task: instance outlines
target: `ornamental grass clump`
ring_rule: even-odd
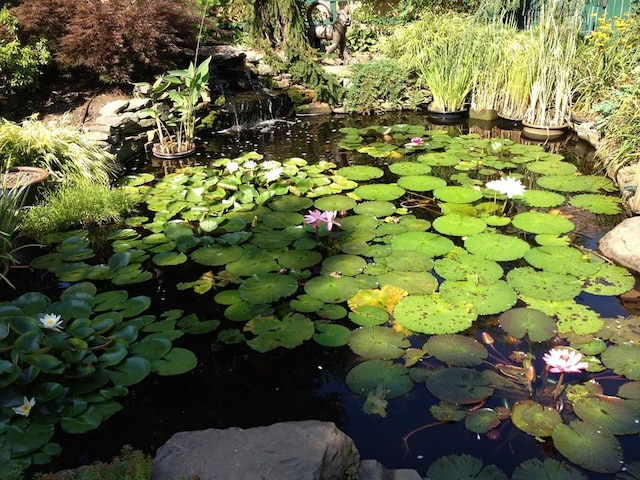
[[[504,40],[504,54],[501,61],[498,65],[501,87],[497,102],[497,109],[500,116],[507,119],[520,120],[524,118],[529,102],[529,94],[531,86],[531,78],[528,74],[527,69],[528,56],[531,51],[531,39],[526,31],[513,31],[509,37]]]

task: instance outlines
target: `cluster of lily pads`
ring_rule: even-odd
[[[300,158],[263,162],[255,152],[180,169],[159,179],[147,173],[124,177],[120,184],[139,199],[141,215],[128,219],[126,227],[110,231],[108,254],[97,255],[85,231],[52,237],[52,251],[31,263],[68,282],[105,282],[120,285],[147,282],[162,268],[190,274],[175,287],[210,296],[220,308],[220,319],[195,326],[206,331],[217,328],[220,342],[245,343],[257,351],[292,348],[311,340],[329,348],[348,346],[363,359],[347,376],[347,386],[365,398],[364,411],[385,416],[388,401],[406,394],[420,382],[441,402],[430,409],[436,420],[444,422],[464,421],[468,429],[486,435],[508,418],[521,431],[538,438],[551,438],[559,451],[575,464],[598,472],[615,472],[624,462],[616,435],[640,434],[640,318],[607,319],[576,300],[582,292],[613,297],[629,290],[635,281],[628,271],[573,243],[574,224],[561,207],[610,216],[622,212],[614,183],[602,176],[580,175],[574,165],[540,147],[470,135],[455,137],[417,125],[395,125],[388,127],[344,128],[341,147],[361,154],[353,165],[339,168],[326,160],[311,164]],[[584,355],[591,374],[612,370],[621,382],[615,395],[605,395],[598,383],[565,387],[559,398],[574,408],[557,413],[557,399],[549,394],[549,377],[536,354],[545,352],[548,341],[559,339]],[[521,352],[506,356],[492,352],[473,336],[481,328],[521,340]],[[505,176],[523,186],[517,194],[502,193],[486,186]],[[512,402],[506,412],[490,405],[505,398]],[[330,213],[331,224],[309,220]]]

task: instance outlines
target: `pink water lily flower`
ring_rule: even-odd
[[[554,347],[543,355],[543,359],[549,368],[550,373],[579,373],[588,367],[588,362],[582,361],[583,355],[579,352],[573,349],[569,348]]]
[[[333,226],[333,225],[340,226],[341,226],[340,223],[336,222],[335,220],[337,216],[337,211],[327,211],[323,213],[323,220],[326,224],[327,230],[331,231]]]
[[[413,137],[415,138],[411,138],[410,142],[409,142],[404,145],[406,147],[418,147],[423,145],[423,139],[420,137]]]
[[[309,210],[309,214],[304,216],[304,222],[311,225],[317,229],[320,223],[324,222],[324,213],[316,209],[317,210]]]

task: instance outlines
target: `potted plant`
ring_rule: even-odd
[[[520,126],[528,106],[531,80],[527,70],[528,63],[527,59],[530,51],[530,39],[527,32],[516,32],[509,38],[504,40],[504,54],[501,61],[497,66],[500,76],[501,89],[497,101],[498,117],[511,126]]]
[[[532,39],[533,51],[529,58],[528,71],[532,81],[529,93],[529,104],[523,120],[523,135],[534,138],[558,138],[568,129],[574,78],[573,68],[582,13],[583,3],[579,1],[568,4],[559,0],[547,0],[540,2],[538,25],[529,31]]]
[[[160,77],[151,85],[147,83],[139,83],[135,85],[143,91],[147,91],[154,101],[153,106],[145,111],[155,120],[155,126],[152,151],[155,156],[162,158],[178,158],[188,156],[194,153],[196,147],[194,142],[196,125],[199,120],[197,114],[198,106],[201,101],[210,102],[208,91],[209,69],[211,55],[197,65],[194,60],[186,70],[173,70]]]

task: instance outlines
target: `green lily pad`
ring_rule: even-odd
[[[567,300],[575,297],[581,292],[581,286],[574,276],[543,271],[537,271],[530,267],[517,267],[508,272],[506,279],[511,286],[522,295],[538,299],[549,300]]]
[[[598,271],[601,267],[601,263],[590,262],[589,257],[584,255],[581,251],[574,247],[559,245],[548,245],[533,248],[524,255],[524,259],[531,265],[537,268],[556,273],[565,274],[570,274],[576,276],[588,276]]]
[[[440,294],[442,298],[454,304],[459,302],[472,304],[477,314],[482,315],[487,315],[500,313],[505,311],[514,306],[518,299],[517,294],[511,286],[502,280],[491,282],[486,282],[473,279],[458,281],[445,280],[440,286]]]
[[[243,281],[239,288],[240,297],[245,301],[252,304],[261,304],[270,303],[293,294],[298,290],[298,283],[296,278],[290,275],[273,273],[256,274]]]
[[[549,175],[541,177],[536,180],[537,185],[543,188],[563,192],[590,192],[595,193],[600,190],[613,191],[617,189],[613,181],[603,176],[587,175]]]
[[[294,242],[303,232],[300,228],[294,227],[297,231],[289,228],[282,230],[266,230],[255,232],[251,238],[251,243],[260,249],[269,250],[277,250],[285,248]]]
[[[152,261],[159,266],[167,266],[178,265],[186,262],[188,258],[184,253],[172,252],[164,252],[156,254],[152,257]]]
[[[517,338],[522,339],[527,334],[532,342],[543,342],[552,338],[556,332],[556,323],[553,318],[541,311],[536,309],[535,308],[514,308],[505,312],[500,315],[499,320],[500,326],[509,334]]]
[[[640,433],[640,403],[619,398],[614,396],[600,395],[592,396],[582,397],[573,402],[573,409],[576,415],[582,420],[595,426],[601,427],[615,435],[627,435]]]
[[[354,190],[354,194],[365,200],[390,201],[396,200],[405,194],[405,189],[396,184],[372,184],[370,185],[364,185],[360,186]]]
[[[281,229],[303,223],[304,216],[298,212],[276,211],[266,212],[260,216],[260,222],[269,227],[276,229]]]
[[[354,276],[362,272],[366,266],[366,262],[362,257],[354,255],[339,254],[326,257],[322,263],[323,271],[328,274],[336,272],[340,273],[341,275]]]
[[[286,195],[272,198],[269,202],[268,205],[271,210],[278,211],[298,212],[310,208],[313,204],[313,200],[302,196]]]
[[[202,247],[190,253],[190,255],[193,261],[200,264],[208,266],[220,266],[238,259],[243,256],[243,248],[236,245],[227,246],[217,245],[211,245]]]
[[[382,286],[393,286],[398,287],[411,294],[427,294],[432,293],[437,289],[438,281],[433,275],[428,272],[419,272],[395,270],[376,276],[377,283]]]
[[[508,478],[503,472],[493,465],[483,466],[483,462],[479,459],[466,454],[461,455],[451,455],[440,458],[433,463],[431,465],[427,471],[427,477],[432,480],[449,480],[454,479],[477,480],[507,480]]]
[[[381,387],[385,394],[384,397],[387,399],[399,398],[407,394],[413,387],[413,382],[408,373],[408,369],[402,365],[389,360],[368,360],[357,365],[350,370],[346,377],[346,383],[349,389],[355,393],[362,396],[366,396],[374,392]]]
[[[611,369],[619,375],[623,375],[631,380],[640,380],[640,345],[634,344],[625,344],[623,345],[617,345],[609,346],[601,355],[601,360],[606,367]]]
[[[353,165],[338,169],[336,173],[350,180],[359,181],[365,181],[379,178],[384,175],[384,171],[378,167],[365,165]]]
[[[525,241],[519,238],[503,234],[483,232],[479,234],[468,237],[464,242],[465,248],[471,253],[489,260],[498,261],[512,261],[523,257],[526,252],[530,249],[530,245]]]
[[[544,175],[573,175],[577,171],[577,167],[571,163],[560,161],[540,161],[536,162],[530,162],[525,165],[528,171]]]
[[[602,263],[604,264],[598,264],[600,268],[594,273],[584,278],[582,288],[585,292],[596,295],[615,296],[625,293],[633,288],[635,283],[634,277],[629,271],[622,267],[615,265]]]
[[[287,268],[299,270],[309,268],[321,262],[323,257],[321,253],[317,251],[301,250],[289,250],[278,253],[276,260],[283,268]]]
[[[277,262],[274,254],[267,250],[256,248],[248,247],[243,249],[242,256],[229,261],[225,268],[230,274],[240,276],[250,276],[256,274],[260,274],[278,271],[280,267]]]
[[[423,253],[431,257],[436,257],[445,255],[454,248],[454,243],[449,239],[441,235],[430,232],[410,231],[396,235],[391,240],[391,244],[394,250],[411,250]]]
[[[446,181],[438,177],[426,175],[406,175],[399,178],[397,182],[399,186],[409,191],[422,192],[430,191],[443,188],[446,186]]]
[[[227,307],[224,312],[224,316],[231,321],[241,322],[245,322],[255,317],[262,315],[270,315],[274,310],[273,306],[265,304],[253,304],[244,301],[240,301],[232,304]]]
[[[434,197],[444,202],[461,204],[472,203],[482,198],[483,195],[481,191],[472,188],[461,186],[445,186],[434,190],[433,193]]]
[[[569,202],[572,206],[583,209],[596,214],[615,215],[622,213],[621,200],[617,197],[610,195],[588,194],[580,194],[572,197]]]
[[[499,425],[501,420],[499,413],[490,408],[480,408],[482,409],[475,410],[465,417],[465,426],[469,431],[480,434],[486,433]]]
[[[426,175],[430,173],[432,169],[431,166],[424,163],[410,162],[397,162],[389,165],[389,170],[393,173],[397,175],[403,176],[412,175]]]
[[[371,326],[369,327],[362,327],[351,331],[348,340],[349,346],[354,353],[367,359],[377,359],[390,360],[400,358],[411,345],[410,341],[401,333],[389,328],[380,326]]]
[[[565,463],[551,458],[547,458],[543,460],[537,459],[530,459],[525,461],[516,468],[513,473],[512,480],[588,480],[588,478],[576,469]]]
[[[198,365],[198,360],[195,354],[189,350],[183,348],[175,347],[162,358],[151,363],[152,370],[159,375],[164,376],[168,376],[179,375],[193,370]]]
[[[458,367],[451,367],[438,370],[426,379],[426,386],[430,393],[440,400],[446,401],[455,404],[470,404],[477,403],[488,398],[492,395],[494,390],[491,386],[490,380],[481,373],[473,369]]]
[[[376,258],[376,261],[385,265],[394,270],[406,271],[423,272],[430,271],[434,263],[431,257],[423,252],[397,249],[393,249],[389,255],[381,258]]]
[[[358,281],[351,277],[335,277],[327,275],[323,275],[311,279],[305,284],[304,289],[306,293],[327,303],[340,303],[349,299],[358,291],[359,287]]]
[[[495,261],[486,259],[478,255],[470,254],[458,247],[453,250],[445,257],[436,260],[434,266],[436,273],[445,280],[458,281],[473,279],[487,283],[491,283],[502,278],[504,272],[501,266]]]
[[[360,305],[353,311],[349,313],[349,319],[354,323],[360,326],[371,326],[382,325],[389,321],[389,313],[383,308],[371,305]]]
[[[467,367],[481,365],[488,355],[487,349],[475,339],[465,336],[457,334],[446,334],[430,336],[426,343],[427,350],[437,359],[449,365],[461,367]]]
[[[529,297],[525,295],[520,295],[520,298],[532,308],[542,311],[548,315],[557,317],[557,330],[559,334],[566,335],[572,332],[578,335],[592,335],[599,331],[604,325],[604,320],[595,312],[588,307],[584,305],[576,303],[573,299],[561,300],[554,300]]]
[[[456,214],[448,214],[436,218],[433,222],[434,229],[441,234],[455,236],[468,236],[478,234],[484,231],[488,227],[484,220],[477,218]]]
[[[437,292],[430,295],[411,295],[406,297],[399,302],[394,312],[395,319],[398,324],[414,332],[430,334],[457,333],[465,330],[470,327],[477,316],[472,304],[463,302],[454,304],[444,299]]]
[[[281,321],[275,315],[267,316],[255,317],[246,324],[243,330],[252,333],[257,336],[245,342],[253,349],[263,353],[274,349],[280,347],[291,349],[299,346],[305,341],[311,339],[315,331],[315,327],[312,321],[306,317],[298,313],[287,314]]]
[[[417,160],[422,163],[432,166],[454,166],[460,162],[460,158],[453,154],[445,152],[430,152],[418,156]]]
[[[371,215],[378,218],[387,216],[391,215],[396,211],[396,207],[393,203],[385,201],[367,201],[359,204],[354,207],[354,212],[360,215]]]
[[[532,400],[523,400],[515,403],[512,409],[511,416],[511,420],[516,427],[529,435],[537,437],[547,437],[552,435],[554,428],[558,425],[562,425],[562,416],[553,408],[542,405]]]
[[[518,197],[518,200],[531,207],[544,208],[556,207],[564,203],[565,199],[563,195],[554,192],[542,190],[537,190],[527,189],[522,196]]]
[[[313,340],[320,345],[327,347],[340,347],[346,345],[351,331],[346,326],[326,323],[316,323],[315,327],[316,331],[313,336]]]
[[[116,385],[130,386],[140,382],[150,373],[152,368],[149,361],[141,357],[129,357],[117,365],[106,369],[109,379]]]
[[[621,445],[614,435],[599,427],[581,421],[572,421],[569,425],[559,424],[554,428],[552,437],[555,448],[570,461],[586,469],[597,472],[606,473],[616,472],[621,468],[623,457]]]
[[[330,195],[319,198],[314,201],[314,207],[319,210],[324,211],[346,211],[350,210],[355,207],[356,201],[349,197],[345,195]]]
[[[517,228],[528,233],[559,235],[572,231],[575,227],[574,223],[568,219],[560,216],[542,212],[531,211],[517,214],[512,220],[512,224]]]

